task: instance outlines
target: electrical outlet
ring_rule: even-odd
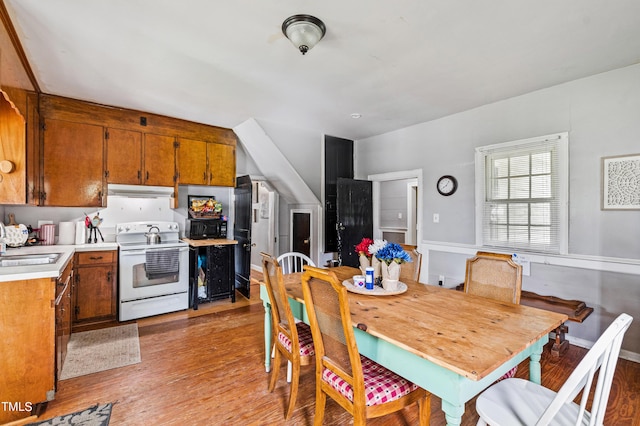
[[[439,215],[438,213],[434,213],[433,216],[433,223],[439,223]]]
[[[442,286],[444,285],[445,280],[445,276],[443,275],[439,275],[438,282],[439,285]]]

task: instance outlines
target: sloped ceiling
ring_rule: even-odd
[[[374,1],[366,0],[281,0],[277,1],[163,0],[112,0],[108,1],[50,0],[3,0],[7,8],[42,92],[233,128],[251,117],[353,139],[365,138],[590,75],[640,62],[640,1],[634,0],[443,1],[425,0]],[[304,57],[282,36],[281,24],[288,16],[300,13],[311,14],[323,20],[328,28],[325,38]],[[351,113],[361,113],[362,119],[351,119]]]

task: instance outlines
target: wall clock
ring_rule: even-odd
[[[449,196],[456,192],[458,185],[457,179],[450,175],[444,175],[438,179],[437,185],[437,189],[440,194],[444,196]]]

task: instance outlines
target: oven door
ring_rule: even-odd
[[[127,250],[121,250],[119,260],[120,302],[125,302],[166,295],[188,292],[188,264],[188,246],[178,246],[176,247],[151,248]]]

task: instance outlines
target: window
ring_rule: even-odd
[[[556,134],[476,148],[476,239],[479,246],[525,250],[562,254],[567,252],[567,244],[568,156],[568,133]]]

